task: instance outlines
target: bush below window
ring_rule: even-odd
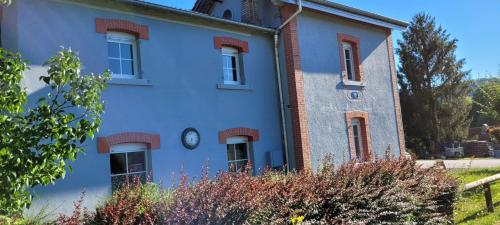
[[[212,180],[206,175],[200,180],[191,184],[186,177],[182,177],[180,185],[173,190],[165,190],[150,184],[139,184],[126,186],[115,194],[88,219],[79,223],[98,224],[270,224],[290,224],[292,218],[301,218],[305,224],[386,224],[390,223],[401,224],[452,224],[453,205],[458,184],[442,170],[421,168],[416,166],[413,160],[405,159],[379,160],[362,164],[347,164],[336,168],[326,159],[324,166],[315,173],[303,172],[286,174],[278,172],[267,172],[261,176],[252,176],[247,173],[220,173]],[[72,224],[64,222],[67,217],[61,216],[59,224]]]

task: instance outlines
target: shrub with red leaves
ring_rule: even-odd
[[[103,206],[98,208],[92,220],[93,224],[290,224],[290,219],[296,217],[304,217],[303,224],[451,224],[453,205],[458,184],[442,170],[419,168],[412,159],[397,159],[379,160],[362,164],[350,163],[335,168],[328,158],[317,172],[282,173],[270,171],[261,176],[252,176],[249,172],[233,173],[221,172],[211,180],[206,173],[200,181],[189,183],[184,175],[181,184],[172,191],[162,189],[157,186],[152,190],[144,191],[145,185],[139,184],[127,186],[114,193],[112,198]]]
[[[143,184],[138,180],[132,181],[134,182],[124,184],[120,189],[114,192],[112,196],[104,205],[97,208],[93,219],[89,224],[111,224],[116,225],[120,224],[127,225],[138,225],[161,224],[165,223],[166,213],[171,200],[171,193],[167,190],[163,190],[158,184],[150,183]]]
[[[54,223],[54,224],[59,225],[76,225],[85,224],[92,219],[93,215],[88,211],[88,209],[82,206],[84,200],[85,192],[84,190],[81,194],[81,195],[79,200],[74,202],[74,209],[71,215],[68,215],[60,214]]]

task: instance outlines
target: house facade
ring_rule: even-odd
[[[31,63],[23,81],[32,103],[48,92],[47,88],[37,79],[47,71],[43,63],[65,46],[79,53],[83,65],[82,74],[100,73],[108,69],[114,74],[103,97],[106,109],[101,129],[96,139],[84,142],[86,150],[72,165],[74,171],[54,185],[34,189],[35,200],[32,208],[50,207],[62,212],[72,211],[71,205],[85,188],[87,206],[92,206],[103,200],[126,177],[152,175],[152,180],[168,186],[181,171],[190,176],[199,176],[203,166],[208,166],[213,175],[220,170],[237,171],[251,161],[256,175],[267,167],[301,170],[317,169],[325,155],[333,155],[336,163],[351,161],[365,161],[384,156],[388,150],[395,156],[405,154],[404,139],[397,88],[391,33],[393,29],[404,29],[407,23],[326,1],[314,0],[197,0],[191,12],[140,1],[125,0],[17,0],[0,10],[2,47],[22,54]]]

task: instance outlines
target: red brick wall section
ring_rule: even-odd
[[[126,20],[110,19],[96,18],[96,32],[99,33],[105,33],[109,31],[125,32],[136,36],[137,38],[147,40],[149,39],[149,27],[145,25],[136,24],[132,22]]]
[[[342,77],[345,82],[348,78],[347,75],[347,71],[344,59],[345,57],[343,49],[343,42],[346,42],[351,44],[354,52],[353,53],[354,64],[355,72],[357,76],[357,81],[363,81],[364,79],[362,67],[362,63],[360,53],[360,42],[359,38],[346,34],[338,33],[337,36],[339,52],[340,60],[342,71]]]
[[[105,137],[98,137],[98,152],[104,154],[110,152],[111,146],[120,144],[133,143],[142,143],[147,144],[149,150],[160,149],[160,135],[156,134],[152,134],[136,132],[127,132],[125,133],[121,133]]]
[[[400,156],[406,156],[405,138],[403,125],[401,108],[399,96],[398,84],[394,56],[392,37],[391,32],[393,31],[389,30],[387,32],[387,41],[389,56],[391,75],[393,90],[394,107],[396,118],[396,122],[398,133],[399,140]]]
[[[361,161],[367,161],[371,159],[372,153],[371,142],[371,138],[369,126],[369,120],[367,112],[359,111],[350,111],[346,113],[346,122],[348,130],[349,145],[351,160],[357,159],[354,140],[354,135],[353,130],[351,126],[351,120],[355,118],[359,119],[361,123],[361,137],[363,146],[363,150],[365,157]]]
[[[296,170],[311,170],[311,163],[310,148],[309,144],[307,119],[304,94],[303,79],[303,75],[301,69],[300,50],[298,36],[297,20],[293,18],[290,23],[283,28],[282,32],[284,43],[286,66],[288,85],[289,103],[291,110],[292,134],[295,151]],[[296,10],[296,6],[286,5],[280,8],[282,22],[290,17]]]
[[[224,130],[219,132],[219,143],[221,144],[225,144],[228,138],[238,136],[245,136],[252,142],[258,141],[260,139],[260,135],[258,130],[248,128],[240,127],[238,128],[232,128]]]
[[[233,38],[229,37],[214,37],[214,48],[216,49],[220,49],[225,46],[228,47],[232,47],[237,49],[242,53],[248,53],[249,51],[249,47],[248,42]]]

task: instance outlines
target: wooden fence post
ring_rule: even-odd
[[[490,183],[487,183],[483,185],[484,189],[484,192],[486,203],[487,208],[488,212],[494,212],[494,210],[492,198]]]

